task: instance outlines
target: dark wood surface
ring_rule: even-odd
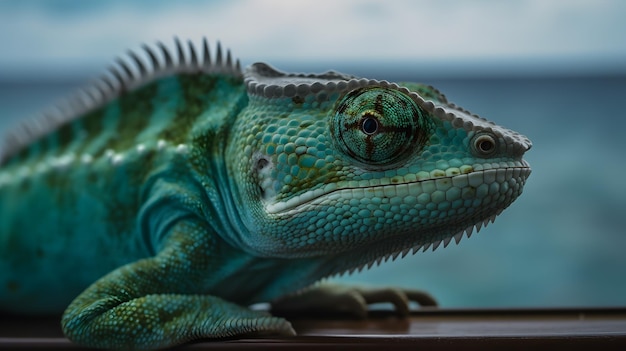
[[[302,350],[325,349],[359,350],[370,349],[383,350],[387,349],[404,350],[492,350],[521,349],[534,351],[534,349],[567,350],[577,349],[626,350],[626,308],[595,308],[591,309],[497,309],[481,310],[438,309],[414,311],[409,318],[401,319],[386,311],[374,311],[367,320],[339,319],[314,319],[290,318],[299,336],[291,338],[247,338],[243,339],[199,342],[176,349],[207,350],[254,348],[259,349],[295,349]],[[57,317],[36,318],[0,315],[0,349],[81,349],[62,336]]]

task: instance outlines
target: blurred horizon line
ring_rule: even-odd
[[[442,79],[464,79],[529,78],[606,77],[619,77],[626,76],[626,58],[573,58],[554,57],[556,58],[509,59],[480,59],[412,60],[404,59],[364,60],[354,61],[345,59],[333,60],[305,60],[299,59],[294,61],[278,60],[268,63],[282,71],[291,72],[321,73],[330,70],[375,79],[386,79],[390,76],[397,77],[418,77]],[[0,66],[0,82],[70,80],[95,78],[106,72],[114,63],[113,58],[106,64],[97,64],[92,60],[88,63],[69,62],[65,64],[36,65],[18,64]],[[253,61],[242,61],[242,69],[253,63]]]

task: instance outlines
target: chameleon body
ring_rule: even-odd
[[[286,300],[327,276],[354,270],[388,259],[458,240],[491,221],[519,196],[531,169],[521,156],[532,146],[528,138],[458,108],[432,87],[415,83],[395,83],[359,78],[331,71],[320,74],[287,74],[262,63],[253,64],[242,73],[230,55],[211,57],[205,40],[201,51],[176,41],[176,56],[162,44],[131,54],[93,87],[85,90],[54,111],[10,134],[5,140],[0,169],[0,310],[19,313],[63,313],[62,326],[66,335],[75,342],[99,348],[152,349],[168,347],[196,339],[230,337],[254,333],[294,334],[287,320],[245,307],[256,302]]]

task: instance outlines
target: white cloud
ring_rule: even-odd
[[[158,39],[169,41],[173,35],[198,39],[205,35],[212,40],[219,39],[247,62],[255,60],[399,60],[418,60],[475,59],[501,57],[515,58],[565,56],[589,56],[626,57],[626,41],[622,38],[626,30],[626,2],[615,0],[594,1],[590,0],[460,1],[447,0],[431,1],[334,1],[324,0],[302,1],[263,1],[244,0],[218,2],[168,3],[150,8],[151,2],[136,3],[114,2],[110,6],[64,15],[58,11],[43,10],[35,7],[0,10],[0,65],[96,61],[104,62],[128,48],[137,48],[139,43]]]

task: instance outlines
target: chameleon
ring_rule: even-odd
[[[358,77],[334,71],[313,74],[283,72],[265,63],[255,63],[246,68],[218,43],[215,55],[204,38],[201,44],[176,40],[171,48],[161,42],[121,55],[101,78],[35,119],[9,132],[3,141],[0,157],[0,311],[24,314],[59,313],[64,334],[75,343],[105,349],[162,349],[201,339],[235,338],[250,335],[291,335],[295,333],[287,319],[271,313],[281,309],[341,309],[353,304],[357,311],[378,300],[390,300],[405,311],[409,300],[430,304],[428,295],[399,290],[383,293],[319,284],[320,280],[457,241],[488,224],[520,195],[531,170],[523,155],[532,145],[528,138],[471,113],[454,104],[435,88],[421,83],[398,83]],[[258,302],[271,302],[271,311],[249,308]]]

